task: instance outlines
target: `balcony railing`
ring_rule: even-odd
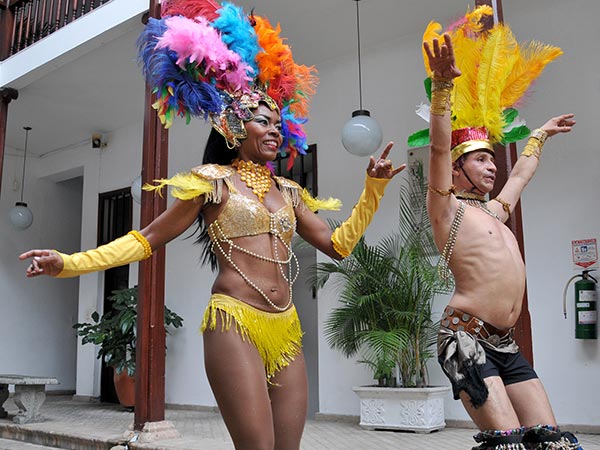
[[[0,61],[24,49],[105,3],[112,0],[0,0]]]

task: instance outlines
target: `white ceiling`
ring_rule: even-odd
[[[10,103],[6,141],[7,146],[23,150],[25,134],[22,126],[31,126],[28,149],[29,154],[43,155],[79,145],[89,140],[93,132],[107,133],[134,122],[141,123],[143,116],[144,83],[136,63],[135,41],[141,28],[141,23],[139,29],[124,35],[57,69],[49,74],[19,90],[19,99]],[[319,67],[319,63],[341,56],[355,55],[357,50],[356,23],[356,0],[238,0],[234,2],[249,12],[254,6],[256,14],[268,17],[273,24],[279,22],[298,63]],[[464,0],[363,0],[359,2],[360,12],[361,46],[364,55],[380,43],[405,35],[420,35],[430,19],[435,19],[445,23],[463,14],[470,3]]]

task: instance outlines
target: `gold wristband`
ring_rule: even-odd
[[[543,146],[548,137],[548,133],[544,130],[540,129],[533,130],[523,151],[522,155],[527,157],[534,156],[539,160],[541,155]]]
[[[540,144],[540,146],[543,146],[548,137],[548,133],[544,130],[539,128],[534,130],[533,130],[529,138],[533,138],[538,140]]]
[[[436,115],[443,116],[446,112],[450,110],[451,100],[451,95],[454,84],[452,79],[438,78],[432,77],[431,98],[431,106],[430,110],[431,114]]]
[[[537,140],[533,138],[529,138],[529,139],[523,150],[521,154],[522,156],[529,157],[534,156],[539,160],[541,155],[542,149]]]

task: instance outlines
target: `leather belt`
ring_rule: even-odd
[[[476,317],[447,305],[442,315],[441,325],[453,331],[464,331],[478,338],[486,341],[495,346],[499,344],[502,339],[508,336],[513,337],[514,327],[507,330],[500,329]]]

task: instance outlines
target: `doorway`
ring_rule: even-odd
[[[124,235],[132,228],[132,199],[130,187],[99,194],[98,219],[98,232],[97,245],[100,246]],[[129,265],[106,269],[104,279],[104,292],[103,309],[104,313],[112,310],[112,303],[110,299],[113,291],[129,287]],[[108,366],[102,360],[100,398],[101,402],[119,403],[116,393],[113,380],[113,368]]]
[[[318,347],[318,304],[316,291],[307,286],[307,278],[310,267],[316,265],[316,250],[311,246],[305,245],[296,245],[296,237],[292,245],[298,259],[300,274],[293,287],[293,296],[304,333],[303,340],[303,349],[305,358],[308,381],[309,396],[308,403],[307,417],[313,419],[319,410]],[[317,174],[317,144],[311,144],[304,155],[298,154],[291,169],[287,171],[288,157],[279,155],[274,162],[275,174],[293,180],[305,188],[314,196],[318,195]]]

